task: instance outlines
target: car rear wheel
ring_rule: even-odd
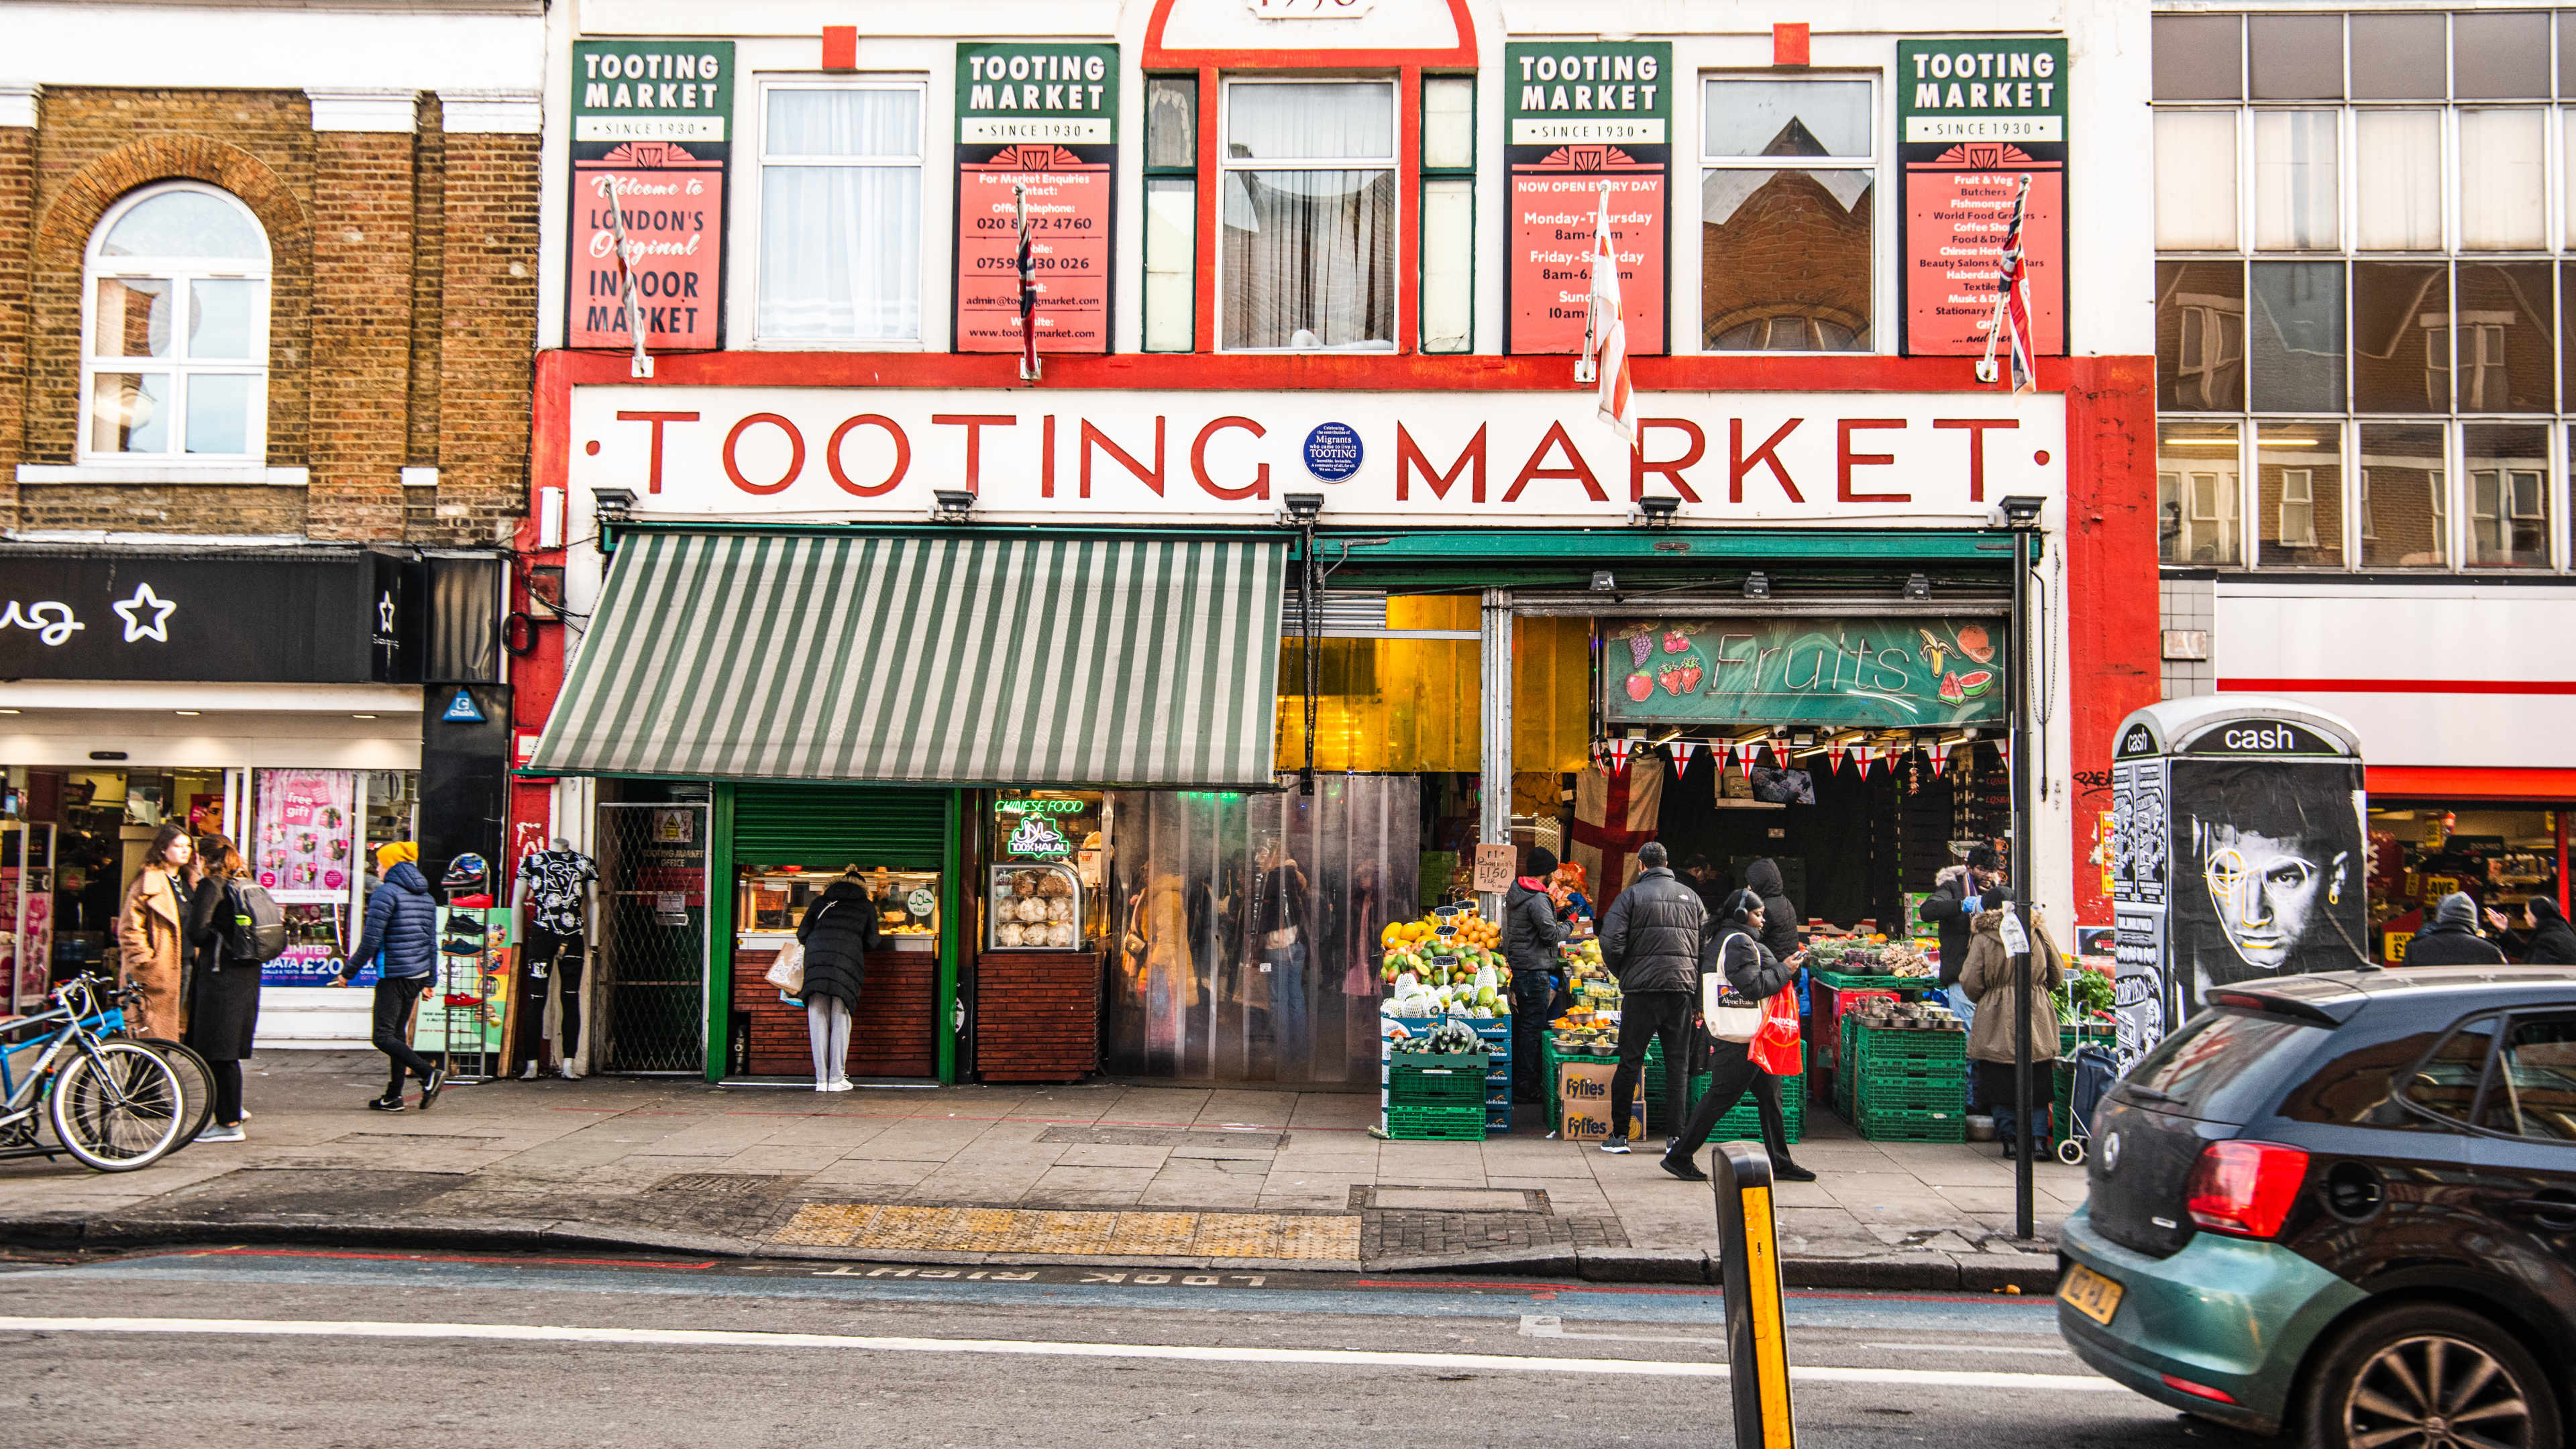
[[[2345,1329],[2319,1362],[2306,1401],[2307,1443],[2317,1449],[2559,1449],[2561,1424],[2553,1390],[2539,1365],[2510,1333],[2474,1312],[2442,1304],[2411,1303],[2382,1308]]]

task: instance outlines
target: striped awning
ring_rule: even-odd
[[[991,538],[658,533],[629,538],[617,552],[598,609],[527,768],[536,773],[1058,785],[1271,786],[1284,542],[1093,538]]]

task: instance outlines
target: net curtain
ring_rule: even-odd
[[[921,92],[908,88],[772,89],[767,95],[764,159],[794,158],[799,164],[763,164],[759,334],[767,338],[903,340],[919,337],[921,254]],[[895,159],[902,164],[854,164],[870,160]]]
[[[1228,87],[1228,160],[1385,160],[1375,169],[1228,170],[1222,181],[1228,347],[1362,348],[1389,345],[1393,336],[1396,209],[1390,88],[1383,83],[1244,83]]]

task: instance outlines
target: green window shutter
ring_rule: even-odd
[[[812,869],[836,869],[849,864],[906,869],[940,869],[946,825],[946,790],[812,784],[743,784],[736,787],[733,858],[745,865],[799,865]]]

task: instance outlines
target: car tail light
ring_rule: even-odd
[[[2237,1402],[2231,1395],[2220,1389],[2180,1378],[2170,1373],[2163,1373],[2161,1377],[2162,1382],[2169,1387],[2186,1394],[2222,1403],[2233,1404]]]
[[[2262,1142],[2233,1140],[2210,1144],[2199,1158],[2187,1187],[2186,1208],[2196,1225],[2213,1231],[2256,1238],[2270,1238],[2278,1232],[2303,1183],[2309,1155],[2300,1149]]]

